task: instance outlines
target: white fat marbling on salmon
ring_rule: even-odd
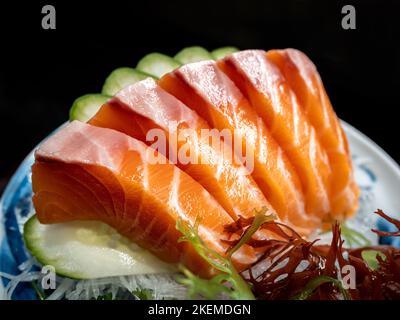
[[[321,202],[321,206],[324,211],[327,212],[330,210],[330,202],[329,197],[327,192],[324,192],[325,188],[325,184],[322,180],[317,168],[318,168],[317,159],[323,159],[326,164],[328,159],[321,157],[321,151],[317,141],[317,137],[314,129],[312,128],[309,139],[309,157],[311,161],[311,166],[314,173],[315,178],[321,192],[318,196],[319,201]]]
[[[149,188],[149,167],[147,162],[147,158],[143,158],[143,154],[141,153],[140,155],[141,157],[143,169],[143,185],[145,190],[148,190]]]
[[[291,180],[292,182],[292,177],[290,176],[283,159],[284,154],[282,149],[278,147],[277,154],[276,165],[279,171],[277,171],[283,173],[288,176],[283,176],[283,180],[284,179],[290,183]],[[300,212],[305,209],[304,208],[304,201],[300,200],[298,195],[303,194],[293,186],[289,189],[289,190],[293,191],[292,195],[288,195],[288,198],[293,199],[295,203],[291,205],[298,210],[296,212]],[[288,219],[287,213],[286,215],[281,217],[282,221],[287,221]]]
[[[317,123],[318,129],[318,136],[324,141],[323,145],[329,157],[332,157],[330,162],[332,170],[331,174],[334,182],[336,176],[347,178],[350,173],[351,176],[351,158],[348,154],[346,143],[346,139],[340,126],[339,120],[335,114],[325,90],[320,76],[315,66],[312,62],[305,54],[298,50],[294,49],[277,50],[285,58],[287,64],[291,64],[291,68],[296,68],[307,89],[304,108],[308,112],[313,109],[313,103],[318,104],[319,112]],[[349,177],[347,184],[343,184],[338,188],[331,190],[333,193],[333,204],[336,200],[343,201],[351,201],[356,202],[356,191],[349,187],[351,184],[351,178]],[[347,159],[348,169],[342,169],[334,164],[332,159],[337,159],[337,155],[341,155],[343,159]],[[342,168],[346,166],[346,161],[342,161]]]
[[[119,172],[128,152],[134,152],[140,156],[143,164],[144,172],[147,170],[148,148],[144,143],[128,136],[124,134],[111,129],[97,127],[78,121],[74,121],[69,124],[58,131],[50,137],[36,150],[35,154],[36,160],[49,161],[57,161],[65,163],[95,165],[105,167],[114,172]],[[146,184],[147,175],[144,173],[144,181]],[[169,162],[165,158],[165,163]]]
[[[181,174],[180,170],[176,167],[175,166],[173,173],[173,177],[170,183],[170,190],[168,202],[168,206],[172,207],[177,213],[180,218],[185,219],[187,218],[187,214],[182,208],[180,202],[179,195],[179,191]]]
[[[238,71],[243,75],[245,70],[245,75],[255,88],[270,97],[274,96],[271,90],[274,90],[274,85],[278,85],[282,80],[283,78],[278,68],[276,67],[267,60],[265,56],[265,51],[261,50],[247,50],[236,53],[229,56],[229,61],[238,67]],[[269,72],[265,72],[266,69]]]
[[[321,109],[323,116],[323,126],[321,136],[326,131],[333,131],[338,140],[338,148],[341,152],[345,152],[344,142],[341,136],[338,122],[336,117],[330,117],[331,106],[329,100],[324,94],[323,84],[316,67],[302,51],[294,49],[279,50],[288,57],[298,70],[301,77],[305,83],[310,93],[317,98],[317,99],[321,104]]]
[[[323,118],[324,130],[334,130],[338,133],[334,126],[332,126],[331,121],[328,110],[330,109],[325,98],[321,94],[323,91],[323,85],[317,70],[315,66],[308,58],[305,54],[298,50],[294,49],[288,49],[284,51],[295,65],[298,70],[310,93],[316,97],[320,102],[322,106],[321,110],[323,114]]]
[[[248,145],[256,148],[260,143],[256,125],[247,119],[248,117],[240,107],[239,102],[245,98],[240,91],[229,77],[216,66],[215,62],[209,61],[201,61],[203,62],[192,63],[184,66],[174,71],[174,74],[185,82],[205,101],[214,107],[222,113],[231,126],[237,130],[234,134],[237,140],[242,142],[243,136],[246,140]]]
[[[258,139],[258,143],[257,147],[259,154],[259,158],[262,159],[267,159],[267,152],[268,152],[266,143],[262,141],[263,137],[263,129],[264,125],[263,121],[261,117],[257,117],[257,127]]]
[[[225,252],[227,246],[220,241],[215,241],[216,234],[220,234],[218,232],[214,232],[208,228],[205,228],[201,223],[198,227],[198,232],[201,238],[207,243],[212,243],[216,250],[221,252]]]
[[[185,65],[182,67],[174,71],[174,74],[185,81],[190,86],[207,102],[218,107],[229,105],[236,106],[242,97],[241,93],[231,80],[221,71],[218,68],[214,61],[203,61]]]
[[[296,167],[300,176],[305,176],[309,180],[303,181],[305,193],[310,195],[309,184],[315,184],[320,191],[317,195],[318,201],[319,211],[329,212],[329,202],[327,186],[323,180],[318,170],[322,165],[329,169],[329,165],[325,151],[320,146],[315,135],[311,137],[312,141],[309,141],[313,128],[308,122],[306,115],[303,112],[295,94],[289,86],[284,76],[276,65],[269,60],[264,50],[248,50],[233,54],[227,58],[227,61],[233,65],[237,71],[251,83],[255,90],[261,93],[269,101],[273,114],[272,119],[263,117],[269,127],[274,138],[276,138],[292,162],[299,157],[302,159],[301,165]],[[307,175],[308,167],[312,167],[312,175]],[[279,134],[284,130],[288,134]]]
[[[292,117],[292,121],[291,128],[294,136],[293,147],[300,148],[302,143],[301,136],[302,134],[307,137],[311,128],[307,125],[304,125],[304,123],[300,123],[300,107],[297,100],[296,96],[292,93],[290,95],[291,105],[290,103]],[[302,128],[303,132],[301,134],[300,131]]]
[[[323,86],[322,81],[318,75],[318,89],[322,108],[323,114],[323,122],[324,126],[320,134],[322,135],[326,132],[333,133],[336,139],[336,148],[335,152],[339,152],[345,154],[347,153],[344,140],[345,138],[342,133],[339,121],[333,110],[328,97],[324,94],[324,90]],[[332,150],[328,149],[326,150],[329,152]]]
[[[267,59],[265,51],[261,50],[246,50],[232,55],[228,58],[231,63],[236,66],[238,72],[247,78],[257,91],[261,92],[270,100],[276,114],[282,115],[290,114],[291,123],[286,123],[294,138],[291,142],[291,148],[298,148],[302,143],[300,129],[306,127],[301,123],[300,108],[295,94],[286,88],[284,77],[277,66],[276,66]],[[270,125],[271,132],[274,132],[277,124],[273,121]],[[288,94],[291,103],[288,104],[282,97]]]
[[[121,134],[113,130],[108,129],[98,128],[78,121],[74,121],[69,124],[58,131],[46,140],[38,149],[35,153],[36,159],[45,160],[52,160],[67,163],[74,163],[94,165],[100,165],[108,168],[114,171],[118,170],[125,150],[129,148],[131,142],[129,137]]]
[[[304,80],[310,92],[314,95],[318,95],[318,88],[315,87],[313,81],[314,75],[318,72],[314,64],[310,62],[308,58],[301,51],[294,49],[287,49],[283,51],[286,52],[290,58],[295,64],[299,71],[301,76]]]
[[[109,103],[117,103],[123,106],[124,108],[134,112],[153,121],[164,129],[176,131],[177,127],[180,123],[186,123],[190,128],[195,128],[199,120],[198,115],[180,101],[157,85],[157,84],[152,78],[146,78],[148,79],[136,83],[121,90]]]
[[[216,172],[215,177],[217,181],[219,181],[221,177],[225,170],[225,166],[223,157],[221,156],[217,161],[215,165],[216,165]]]

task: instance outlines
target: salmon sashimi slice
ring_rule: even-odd
[[[284,50],[272,50],[267,52],[268,58],[281,70],[297,97],[302,107],[310,122],[314,127],[323,147],[327,152],[332,172],[331,186],[332,214],[337,217],[350,215],[356,211],[358,204],[358,198],[359,190],[354,180],[351,161],[351,156],[348,149],[347,139],[340,125],[339,120],[334,111],[319,74],[315,66],[305,54],[298,50],[294,49],[286,49]]]
[[[242,149],[246,155],[254,156],[254,165],[252,176],[268,200],[276,211],[281,221],[294,227],[299,232],[305,235],[313,231],[319,225],[320,219],[305,214],[303,194],[298,176],[283,151],[272,137],[262,120],[251,107],[246,99],[235,85],[217,66],[214,62],[204,61],[186,65],[166,75],[159,80],[159,85],[194,110],[208,122],[210,126],[219,130],[230,130],[233,136],[243,142]]]
[[[124,89],[114,96],[107,104],[103,105],[94,117],[89,120],[90,124],[117,130],[127,134],[150,145],[154,143],[152,134],[157,132],[157,149],[204,187],[235,220],[240,216],[245,217],[254,216],[255,210],[259,211],[264,207],[268,209],[269,214],[275,214],[274,210],[239,160],[234,154],[226,152],[221,138],[214,145],[210,138],[211,129],[206,121],[176,98],[165,91],[153,80],[149,78]]]
[[[224,226],[234,221],[230,216],[202,186],[173,164],[167,161],[161,164],[152,162],[155,151],[143,143],[120,132],[74,121],[56,133],[43,143],[35,153],[35,162],[32,168],[33,201],[40,223],[55,223],[76,220],[97,220],[105,222],[133,241],[145,248],[166,262],[175,263],[182,262],[193,271],[202,276],[210,276],[213,272],[210,265],[198,255],[190,244],[178,242],[180,234],[175,227],[177,219],[183,219],[193,225],[198,218],[200,222],[198,230],[200,236],[207,245],[221,254],[226,253],[227,245],[222,239],[227,239],[224,230]],[[233,256],[233,262],[240,271],[255,260],[254,250],[246,246]]]
[[[294,167],[300,178],[306,201],[306,212],[318,216],[325,220],[330,211],[329,186],[330,169],[326,153],[321,147],[314,129],[307,120],[297,101],[296,97],[278,68],[269,61],[264,50],[246,50],[231,55],[219,62],[219,66],[234,82],[248,99],[255,110],[262,118],[273,136],[287,155]]]

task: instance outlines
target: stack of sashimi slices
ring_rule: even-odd
[[[213,55],[198,49],[184,51],[173,59],[155,53],[145,57],[135,70],[121,69],[109,77],[102,96],[87,96],[76,102],[71,112],[73,120],[45,141],[35,153],[35,162],[32,168],[33,201],[38,221],[32,230],[40,229],[39,225],[89,220],[99,221],[108,225],[167,264],[181,264],[204,278],[215,274],[215,270],[189,243],[177,241],[182,234],[175,228],[179,220],[198,226],[198,233],[204,244],[224,257],[229,248],[226,228],[240,217],[251,218],[260,210],[307,237],[337,220],[342,221],[357,211],[358,189],[353,178],[351,159],[346,138],[314,65],[302,52],[292,49],[263,51],[255,50],[217,52]],[[263,251],[244,244],[232,257],[232,262],[238,271],[246,269]],[[42,249],[34,246],[38,236],[33,230],[24,236],[34,256],[46,256]],[[232,144],[221,135],[215,135],[222,143],[217,145],[202,133],[213,130],[219,133],[223,132],[240,143]],[[257,232],[256,239],[278,237],[271,232]],[[150,138],[155,134],[167,137],[161,145]],[[69,275],[74,268],[65,263],[63,273]],[[226,156],[225,149],[229,149],[231,157]]]

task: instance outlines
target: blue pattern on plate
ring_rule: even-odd
[[[361,192],[359,201],[360,205],[360,211],[366,211],[368,214],[377,208],[368,208],[370,202],[373,197],[374,193],[374,189],[376,184],[378,180],[375,173],[371,170],[365,160],[354,155],[353,160],[354,166],[358,173],[364,175],[363,179],[363,183],[358,183]],[[386,220],[379,216],[376,222],[376,228],[379,230],[392,232],[397,230],[395,226]],[[379,244],[386,245],[392,245],[400,248],[400,237],[379,237]]]
[[[398,230],[395,226],[384,219],[383,218],[379,218],[377,222],[377,229],[383,231],[390,232],[394,232]],[[390,245],[398,247],[400,247],[400,237],[380,237],[379,240],[379,244],[386,245]]]
[[[33,154],[30,154],[22,163],[9,183],[3,195],[0,208],[1,209],[0,216],[5,231],[4,238],[0,240],[0,271],[16,275],[20,273],[18,266],[29,258],[26,253],[21,232],[22,223],[29,213],[31,209],[31,199],[32,191],[30,179],[31,166],[33,162]],[[18,286],[14,292],[13,298],[28,300],[37,298],[35,292],[29,283],[23,283]],[[9,280],[3,278],[3,285],[6,286]]]

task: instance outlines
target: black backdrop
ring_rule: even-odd
[[[21,160],[39,141],[60,124],[67,120],[69,107],[74,99],[82,94],[100,91],[104,79],[115,67],[132,66],[146,53],[157,51],[172,55],[185,46],[200,45],[210,49],[221,46],[234,45],[242,49],[253,48],[265,49],[291,47],[303,50],[316,63],[338,115],[368,135],[387,151],[396,161],[400,162],[397,109],[399,105],[399,28],[400,10],[399,1],[309,1],[305,0],[289,1],[276,0],[252,1],[170,1],[123,2],[114,0],[101,3],[97,1],[90,2],[58,1],[0,4],[0,140],[0,191]],[[41,7],[46,4],[53,4],[57,12],[57,30],[43,30],[41,26]],[[353,4],[356,9],[357,30],[343,30],[341,26],[341,7],[346,4]]]

